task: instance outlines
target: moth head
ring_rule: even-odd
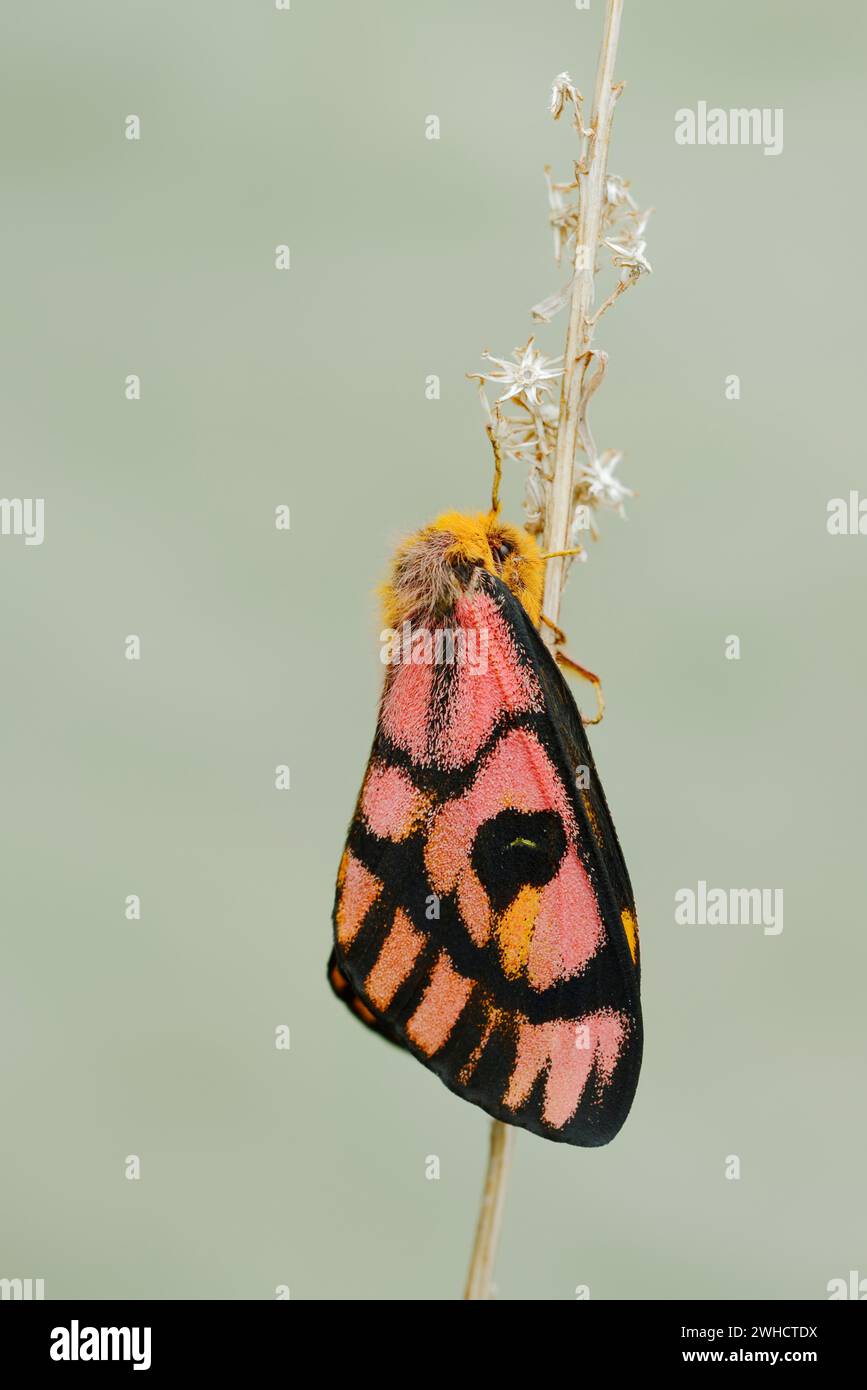
[[[471,516],[459,513],[447,513],[403,542],[394,556],[390,578],[381,591],[386,626],[398,628],[405,620],[444,619],[462,596],[472,590],[482,572],[491,574],[502,580],[524,608],[534,626],[539,622],[545,566],[535,540],[527,531],[504,522],[496,511]]]

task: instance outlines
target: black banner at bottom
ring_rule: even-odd
[[[99,1375],[100,1368],[158,1377],[186,1371],[224,1376],[234,1371],[285,1370],[294,1364],[309,1334],[312,1352],[323,1344],[319,1318],[309,1319],[306,1302],[202,1302],[190,1301],[0,1302],[0,1344],[5,1368],[14,1364],[19,1373]],[[562,1314],[544,1315],[574,1342],[560,1343],[577,1369],[602,1357],[619,1371],[720,1365],[731,1371],[739,1366],[811,1366],[825,1372],[856,1365],[865,1329],[864,1310],[843,1302],[734,1301],[723,1302],[576,1302]],[[497,1345],[514,1352],[515,1323],[504,1339],[486,1337],[478,1357],[492,1368],[498,1364]],[[331,1315],[357,1348],[350,1305],[338,1303]],[[529,1352],[544,1324],[538,1311],[517,1335]],[[429,1322],[418,1327],[425,1346],[440,1339]],[[458,1332],[472,1337],[476,1323],[459,1323]],[[402,1314],[402,1339],[413,1335]],[[373,1325],[368,1323],[367,1335],[376,1341]]]

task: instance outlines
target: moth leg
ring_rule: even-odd
[[[579,546],[562,550],[558,550],[544,553],[541,557],[543,562],[558,557],[567,557],[580,555],[585,553],[583,547]]]
[[[540,622],[550,630],[554,635],[554,641],[556,647],[565,644],[566,640],[566,636],[563,630],[543,613],[540,614]]]
[[[540,621],[551,630],[554,635],[554,656],[558,663],[576,674],[594,686],[597,706],[597,712],[594,718],[585,718],[582,714],[582,721],[585,726],[599,724],[603,718],[605,705],[600,678],[595,674],[577,663],[559,648],[566,642],[566,636],[562,629],[543,613]]]
[[[582,721],[585,726],[599,724],[603,718],[605,705],[600,678],[571,659],[566,653],[556,650],[555,655],[557,661],[593,685],[595,690],[597,709],[596,715],[592,718],[587,718],[582,715]]]

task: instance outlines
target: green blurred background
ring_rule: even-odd
[[[332,1000],[324,980],[334,873],[371,739],[381,673],[374,591],[396,538],[445,509],[483,506],[491,465],[472,383],[484,346],[504,356],[530,332],[528,308],[563,281],[552,260],[542,166],[568,175],[574,137],[546,114],[550,80],[564,68],[591,93],[603,10],[565,0],[388,2],[228,0],[48,0],[3,8],[0,98],[6,194],[3,246],[3,495],[45,498],[45,544],[2,536],[3,965],[0,974],[0,1277],[44,1277],[46,1297],[271,1298],[282,1283],[298,1299],[459,1297],[477,1211],[489,1122],[411,1060],[367,1033]],[[609,712],[592,742],[631,869],[643,932],[647,1053],[633,1114],[611,1148],[584,1152],[518,1132],[497,1277],[500,1298],[570,1300],[581,1283],[597,1298],[825,1297],[828,1279],[867,1269],[864,1217],[864,590],[867,538],[828,536],[826,502],[867,483],[863,458],[863,54],[867,17],[860,3],[626,1],[612,165],[655,208],[647,250],[655,270],[605,318],[598,340],[612,359],[592,416],[599,447],[623,447],[622,478],[640,493],[572,577],[563,609],[573,655],[604,676]],[[785,108],[785,152],[675,145],[674,111],[697,104]],[[785,930],[675,926],[674,892],[697,884],[785,889]],[[291,792],[274,790],[274,767],[291,765]],[[125,921],[124,898],[141,895],[142,921]],[[126,374],[141,375],[141,401],[124,400]],[[291,532],[273,528],[278,504],[291,505]],[[291,271],[274,270],[277,244],[291,246]],[[140,142],[123,138],[127,114],[141,116]],[[724,659],[726,635],[741,636],[741,661]],[[124,1179],[126,1155],[141,1156],[141,1181]],[[142,660],[124,660],[129,633],[142,637]],[[724,399],[727,374],[741,375],[741,400]],[[561,351],[560,318],[538,340]],[[441,140],[425,140],[426,115],[440,116]],[[725,1180],[728,1154],[740,1155],[742,1179]],[[286,1023],[292,1049],[275,1050],[275,1027]],[[430,373],[441,376],[441,400],[424,397]]]

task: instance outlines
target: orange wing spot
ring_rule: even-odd
[[[345,976],[338,966],[334,965],[331,970],[330,975],[330,982],[337,992],[342,994],[348,989],[348,982]]]
[[[397,909],[392,927],[384,942],[377,960],[370,972],[365,983],[365,992],[378,1009],[385,1010],[391,1002],[399,987],[408,976],[425,941],[425,936],[417,931],[402,909]]]
[[[356,997],[352,1002],[352,1008],[361,1019],[366,1023],[374,1026],[377,1022],[375,1015],[368,1009],[360,999]]]
[[[453,1029],[473,989],[473,982],[464,978],[454,969],[446,952],[442,951],[435,964],[423,998],[407,1024],[407,1033],[411,1040],[428,1056],[432,1056],[443,1046]]]
[[[495,926],[504,975],[510,979],[516,979],[527,964],[541,897],[539,889],[525,884]]]
[[[633,964],[637,962],[638,933],[637,922],[633,914],[627,909],[623,909],[621,913],[621,920],[627,939]]]
[[[583,791],[581,796],[582,804],[595,840],[600,849],[604,848],[604,841],[600,825],[592,799],[586,791]]]
[[[367,912],[382,890],[382,883],[347,849],[342,862],[338,879],[341,889],[340,903],[336,915],[338,941],[344,945],[352,942],[361,926]]]

